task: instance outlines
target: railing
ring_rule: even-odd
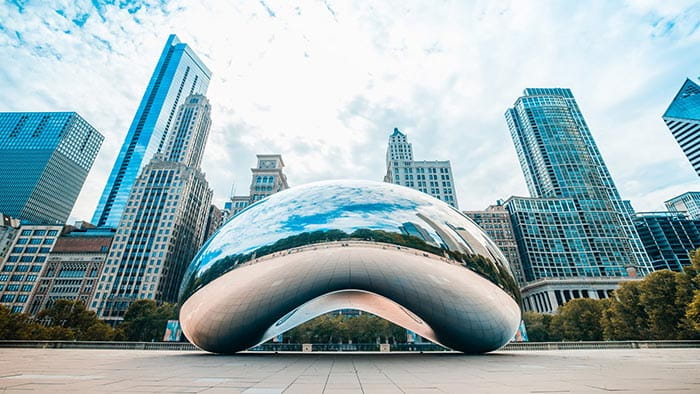
[[[688,341],[592,341],[570,342],[512,342],[503,347],[500,351],[539,351],[544,350],[625,349],[676,348],[700,348],[700,341],[686,340]],[[0,348],[39,348],[62,349],[115,349],[185,351],[194,351],[199,349],[190,343],[156,342],[104,342],[76,341],[0,340]],[[311,351],[316,352],[380,352],[380,344],[345,344],[317,343],[311,345]],[[393,352],[455,352],[442,346],[430,343],[420,344],[404,344],[390,344],[389,349]],[[278,343],[265,343],[249,349],[248,352],[300,352],[304,350],[303,344]]]

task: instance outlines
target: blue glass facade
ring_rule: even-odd
[[[532,198],[511,197],[505,204],[510,212],[527,282],[544,278],[589,277],[624,277],[633,272],[643,275],[650,271],[649,261],[630,217],[632,210],[628,202],[622,201],[571,91],[559,88],[525,89],[524,94],[505,115]]]
[[[212,74],[189,46],[180,42],[175,35],[171,35],[166,44],[119,153],[91,222],[99,226],[116,227],[124,210],[132,187],[141,170],[164,145],[170,128],[174,124],[176,111],[179,105],[183,103],[186,97],[192,94],[205,94]]]
[[[635,214],[634,221],[635,225],[648,255],[655,270],[668,269],[682,273],[684,267],[690,265],[689,251],[694,250],[700,247],[700,220],[692,220],[683,212],[648,212]]]
[[[38,224],[66,223],[71,211],[104,138],[99,132],[75,112],[62,112],[28,113],[18,112],[14,113],[0,113],[0,212],[27,222]]]
[[[664,114],[663,119],[698,175],[700,175],[700,86],[688,78]]]

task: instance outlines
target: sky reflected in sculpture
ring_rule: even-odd
[[[292,247],[338,239],[361,238],[413,247],[446,256],[448,252],[458,254],[452,257],[481,255],[480,265],[491,265],[487,273],[479,272],[496,283],[512,276],[506,259],[492,241],[469,219],[445,203],[418,191],[392,184],[377,182],[344,180],[319,182],[296,187],[273,195],[251,206],[225,224],[209,241],[195,258],[185,275],[181,289],[181,301],[213,279],[243,263],[262,256]]]

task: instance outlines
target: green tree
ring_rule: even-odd
[[[118,328],[121,332],[114,335],[119,336],[123,335],[127,341],[161,341],[164,334],[167,321],[173,319],[177,319],[177,309],[176,305],[166,303],[159,306],[152,300],[138,300],[130,305],[125,314],[123,322]]]
[[[13,340],[23,340],[44,339],[46,336],[46,328],[32,320],[29,315],[21,313],[12,313],[11,310],[0,303],[0,339]]]
[[[553,315],[529,311],[523,313],[523,319],[527,332],[528,340],[534,342],[540,342],[555,341],[560,339],[550,333],[551,328],[550,326]]]
[[[95,312],[87,310],[83,302],[77,301],[66,300],[58,299],[50,307],[42,311],[37,315],[36,320],[46,327],[44,335],[46,339],[57,340],[78,340],[101,341],[111,340],[114,335],[113,329],[105,323],[99,320]]]
[[[690,328],[686,319],[686,310],[693,297],[690,278],[686,275],[668,270],[662,270],[651,273],[640,282],[640,295],[639,300],[647,316],[648,332],[644,339],[655,339],[659,340],[670,339],[683,339],[688,337]]]
[[[603,304],[598,300],[583,298],[579,298],[570,301],[560,307],[550,323],[551,333],[565,340],[599,341],[603,339],[603,330],[600,323],[602,318]]]
[[[641,291],[642,293],[641,282],[623,282],[615,292],[615,298],[607,300],[604,305],[601,322],[606,340],[618,340],[643,339],[647,337],[649,324],[648,317],[644,307],[640,301]]]

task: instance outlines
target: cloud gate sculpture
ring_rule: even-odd
[[[418,191],[393,184],[364,181],[326,181],[299,186],[273,195],[249,207],[230,220],[205,244],[186,271],[180,291],[180,322],[187,338],[202,349],[218,353],[234,353],[255,346],[321,314],[341,309],[357,309],[371,313],[411,330],[432,341],[465,353],[482,353],[500,348],[512,338],[521,320],[520,293],[504,255],[478,226],[450,205]]]

